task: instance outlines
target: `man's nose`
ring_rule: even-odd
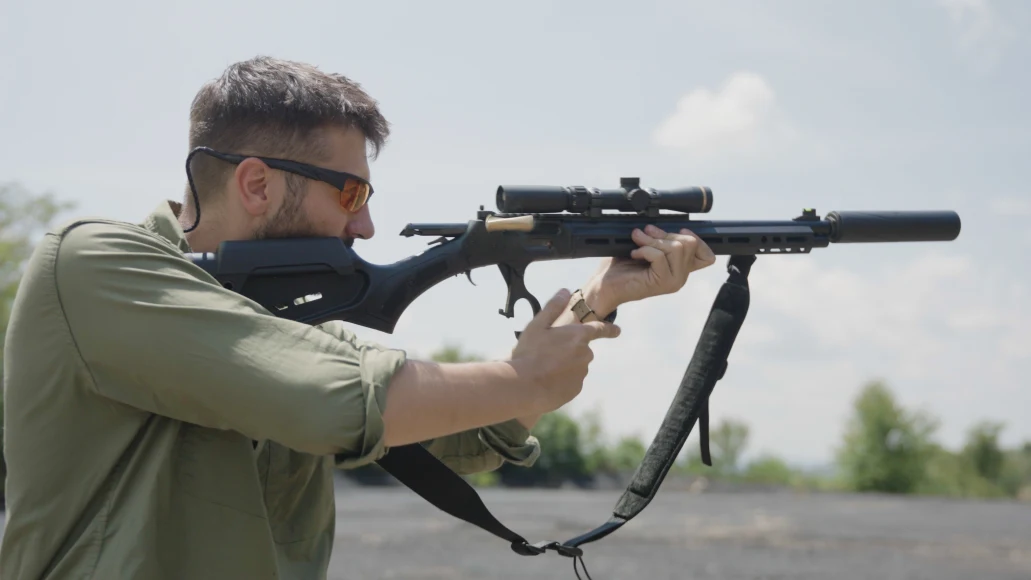
[[[375,228],[372,221],[370,209],[367,203],[354,215],[348,224],[347,229],[348,236],[353,238],[370,239],[375,235]]]

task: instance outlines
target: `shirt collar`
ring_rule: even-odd
[[[174,201],[167,200],[161,202],[151,213],[141,225],[148,230],[172,243],[185,253],[192,252],[178,218],[182,209],[182,204]]]

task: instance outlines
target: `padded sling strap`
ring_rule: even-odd
[[[697,420],[703,418],[701,437],[703,459],[710,465],[707,427],[708,399],[717,382],[724,375],[731,349],[747,313],[750,297],[747,276],[755,259],[754,255],[732,257],[728,264],[729,277],[721,288],[714,302],[693,356],[676,395],[659,430],[626,490],[616,505],[611,518],[596,529],[566,541],[565,546],[576,547],[599,539],[613,532],[642,511],[655,496],[663,480],[674,463]]]

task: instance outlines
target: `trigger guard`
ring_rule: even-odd
[[[541,306],[538,300],[532,295],[528,294],[525,298],[530,304],[533,311],[533,315],[536,316],[542,310]]]
[[[505,263],[499,263],[498,267],[508,287],[508,295],[505,302],[505,308],[499,309],[499,314],[509,318],[514,318],[515,312],[515,307],[519,300],[525,299],[529,302],[535,316],[540,312],[541,308],[539,301],[531,294],[525,286],[523,279],[526,264],[516,265]]]
[[[510,297],[506,302],[505,308],[499,309],[499,314],[500,314],[509,318],[513,318],[515,314],[515,308],[520,300],[524,300],[529,303],[533,312],[533,316],[536,316],[542,309],[538,300],[531,294],[528,293],[523,296]]]
[[[525,300],[530,303],[534,317],[540,312],[541,308],[538,300],[531,294],[527,293],[527,295],[516,299],[512,302],[510,308],[514,315],[514,306],[520,299]],[[515,338],[519,341],[522,331],[514,331]],[[504,310],[499,311],[504,314]]]

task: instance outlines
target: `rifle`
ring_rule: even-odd
[[[962,223],[954,211],[831,211],[821,219],[814,209],[804,209],[800,215],[789,220],[727,221],[694,220],[690,214],[710,212],[714,195],[707,186],[663,190],[641,187],[639,178],[621,178],[619,189],[604,189],[582,186],[500,186],[495,194],[498,212],[481,210],[467,223],[408,224],[399,235],[436,237],[422,253],[383,266],[363,260],[339,238],[304,238],[222,242],[216,253],[194,253],[187,256],[224,286],[255,301],[277,316],[313,325],[337,319],[391,334],[405,309],[427,290],[449,278],[464,273],[471,280],[472,269],[497,265],[509,289],[501,315],[512,318],[516,302],[526,299],[536,316],[542,306],[524,284],[524,272],[531,263],[550,260],[628,256],[637,246],[630,233],[651,223],[668,232],[691,231],[719,255],[729,256],[727,280],[720,289],[680,387],[657,434],[610,519],[596,529],[565,542],[529,542],[494,519],[471,486],[417,444],[392,449],[378,463],[401,482],[444,511],[509,541],[514,552],[533,556],[551,550],[574,559],[574,571],[583,554],[579,546],[610,534],[643,510],[657,492],[695,423],[699,421],[703,461],[711,466],[708,448],[708,397],[726,371],[728,355],[749,307],[748,273],[757,256],[806,254],[833,244],[952,241],[958,237]]]

